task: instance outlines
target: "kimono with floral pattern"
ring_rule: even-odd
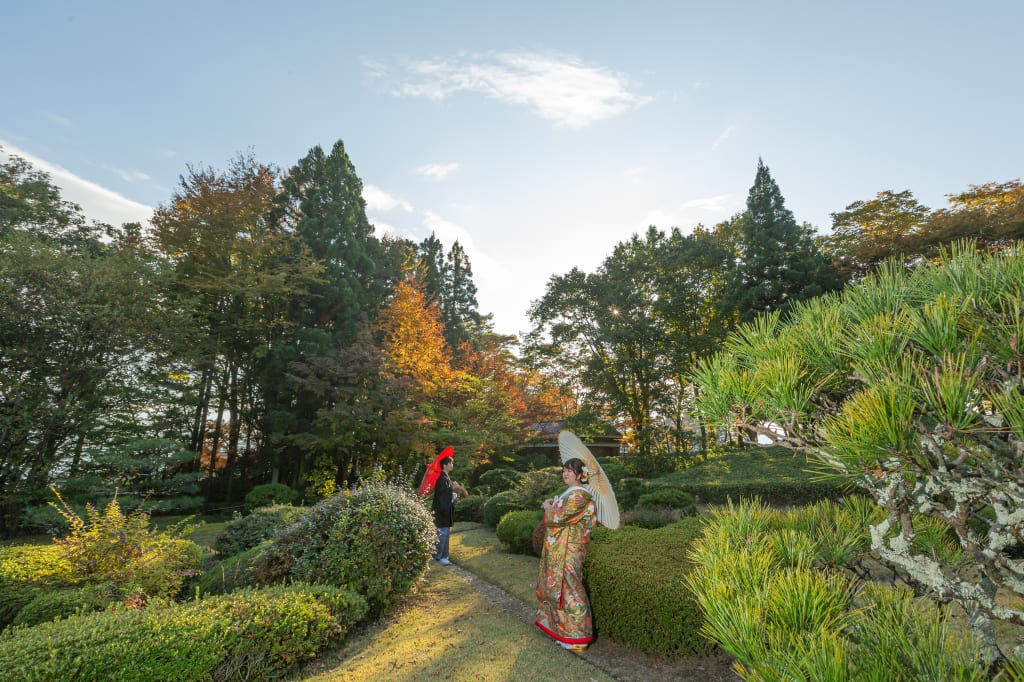
[[[549,636],[562,643],[576,645],[589,644],[593,639],[592,613],[584,586],[582,573],[587,544],[596,521],[596,506],[590,494],[583,487],[573,486],[560,496],[552,507],[545,511],[546,532],[536,589],[539,605],[538,615],[535,624]]]

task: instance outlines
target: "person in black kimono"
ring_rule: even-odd
[[[454,502],[456,495],[449,474],[453,467],[453,458],[446,457],[441,460],[441,472],[436,482],[433,493],[432,508],[435,525],[438,530],[438,542],[433,558],[442,565],[446,566],[450,565],[449,554],[449,544],[450,530],[454,523]]]

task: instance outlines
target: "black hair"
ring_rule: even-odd
[[[451,457],[445,457],[440,460],[439,464],[441,468],[442,468],[453,462],[453,458]]]
[[[585,464],[580,458],[571,458],[563,463],[562,468],[570,470],[579,478],[583,477]]]

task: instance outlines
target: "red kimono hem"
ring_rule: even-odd
[[[593,637],[577,638],[567,638],[560,636],[536,620],[534,624],[536,626],[549,636],[557,641],[569,644],[588,644],[593,641]]]

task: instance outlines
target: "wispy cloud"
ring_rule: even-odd
[[[729,124],[726,128],[716,139],[713,143],[711,147],[712,150],[716,149],[727,140],[734,133],[737,128],[736,124]]]
[[[709,197],[699,198],[686,201],[682,204],[682,208],[687,209],[697,209],[716,212],[724,212],[728,210],[728,203],[731,195],[726,194]]]
[[[135,170],[127,170],[103,165],[104,169],[114,173],[126,182],[130,183],[139,182],[146,182],[152,179],[148,174],[141,171]]]
[[[45,110],[41,112],[44,117],[56,125],[63,128],[70,128],[73,124],[72,120],[64,116]]]
[[[426,164],[418,167],[414,170],[417,174],[425,176],[436,181],[440,181],[459,168],[459,163],[449,163],[445,164]]]
[[[0,157],[15,155],[25,159],[36,169],[45,172],[50,176],[52,183],[60,188],[62,197],[81,206],[86,217],[93,220],[115,225],[127,222],[149,223],[154,208],[132,200],[89,180],[83,178],[69,170],[39,158],[0,139]]]
[[[379,187],[372,185],[364,185],[363,190],[363,197],[366,202],[368,210],[375,211],[390,211],[398,208],[410,213],[413,209],[412,206],[407,202],[393,196]]]
[[[425,60],[405,64],[404,80],[392,88],[393,95],[442,99],[459,92],[477,93],[493,99],[529,107],[540,117],[571,128],[583,128],[595,122],[611,118],[651,99],[631,92],[629,82],[624,76],[606,68],[587,65],[576,57],[518,52],[490,53],[444,60]]]

